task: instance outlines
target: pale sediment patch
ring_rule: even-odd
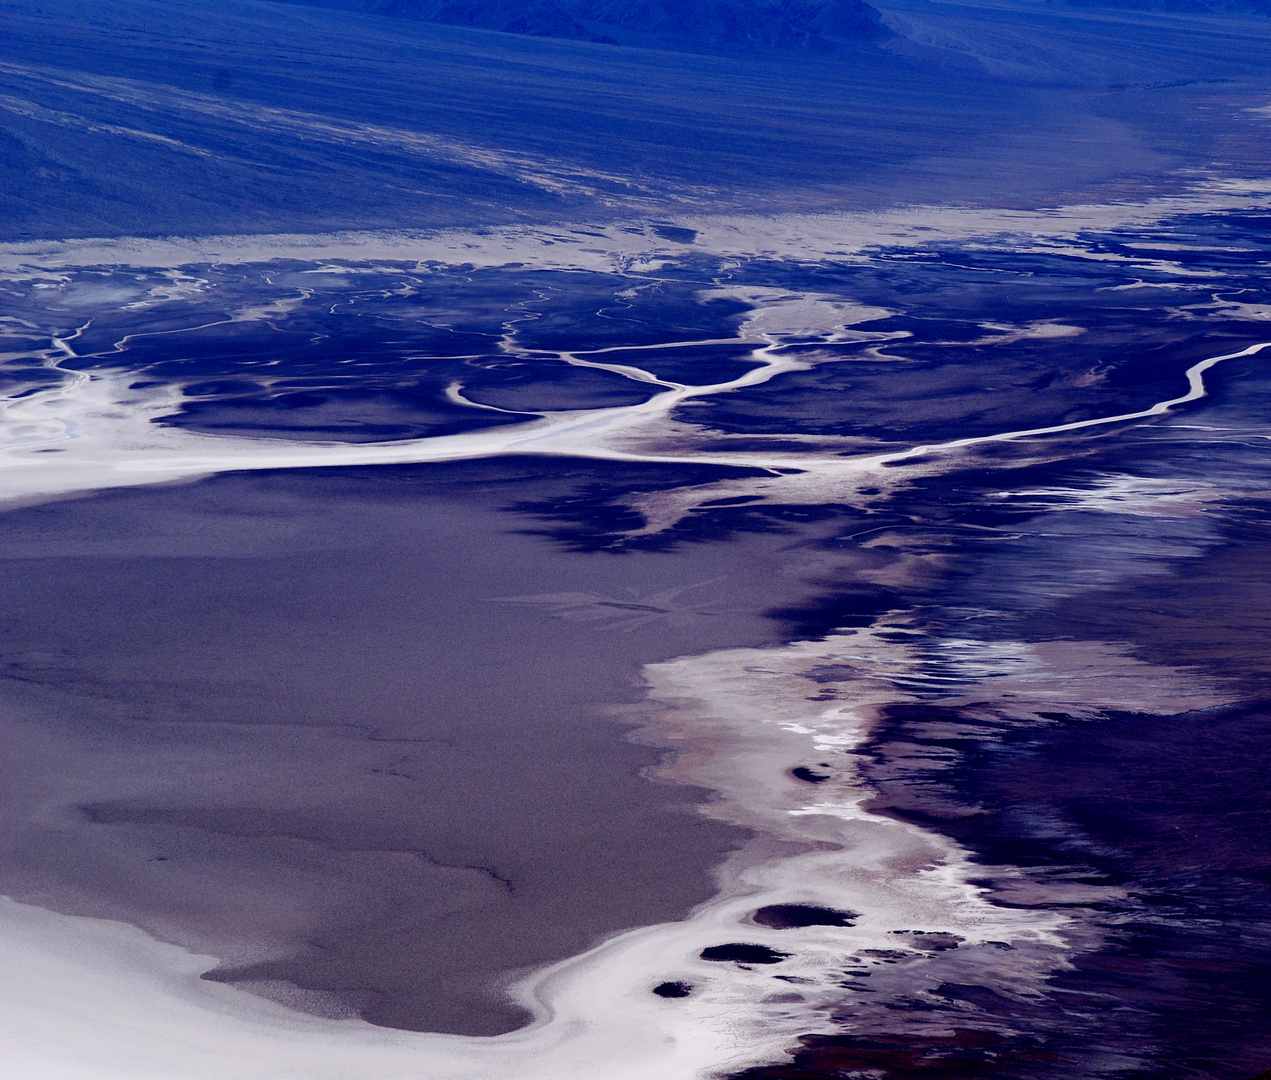
[[[677,215],[674,224],[694,233],[691,243],[666,239],[646,223],[617,222],[424,231],[349,231],[315,234],[232,235],[192,237],[43,240],[0,244],[0,274],[21,277],[84,266],[179,267],[208,263],[243,264],[283,260],[493,266],[521,264],[539,268],[635,272],[655,269],[666,259],[688,254],[801,261],[857,259],[872,249],[913,249],[940,243],[1011,238],[1042,242],[1041,250],[1087,260],[1116,261],[1186,277],[1189,267],[1146,254],[1120,255],[1094,250],[1077,242],[1082,234],[1148,225],[1176,215],[1265,207],[1271,199],[1271,183],[1265,180],[1245,181],[1201,180],[1185,193],[1134,202],[1075,204],[1028,210],[914,204],[880,212],[758,215]]]
[[[1106,474],[1095,477],[1082,487],[1056,486],[996,492],[992,497],[1001,500],[1019,500],[1019,504],[1036,506],[1038,510],[1069,510],[1151,517],[1197,515],[1208,505],[1217,502],[1225,496],[1225,490],[1205,481],[1145,477],[1123,474]]]
[[[542,1022],[528,1030],[490,1039],[418,1034],[377,1028],[360,1021],[327,1021],[292,1011],[238,989],[199,979],[216,961],[152,939],[126,924],[57,914],[0,899],[0,923],[5,937],[2,1036],[7,1064],[19,1074],[61,1080],[391,1080],[410,1078],[485,1078],[492,1075],[549,1080],[557,1078],[691,1076],[736,1056],[729,1032],[704,1028],[640,986],[637,992],[614,990],[632,959],[646,953],[639,931],[540,975],[526,1002],[550,996],[553,1014],[537,1003]]]

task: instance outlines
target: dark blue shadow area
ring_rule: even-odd
[[[927,442],[1046,426],[1132,412],[1186,392],[1185,369],[1203,358],[1240,349],[1261,339],[1257,325],[1240,313],[1227,318],[1223,304],[1264,304],[1267,286],[1259,270],[1258,219],[1251,234],[1222,215],[1183,218],[1179,227],[1194,234],[1197,252],[1175,272],[1153,263],[1172,254],[1140,243],[1138,233],[1084,238],[1096,258],[996,249],[953,250],[941,247],[896,259],[884,252],[867,264],[822,264],[810,270],[756,262],[744,272],[752,275],[762,266],[767,282],[829,295],[845,295],[899,312],[859,328],[902,336],[886,342],[808,346],[795,351],[817,360],[813,367],[694,405],[682,418],[733,432],[862,435],[893,442]],[[1116,246],[1125,254],[1125,263],[1100,262],[1097,257]]]
[[[625,406],[641,403],[653,395],[654,389],[613,373],[546,361],[528,366],[522,363],[511,363],[488,368],[467,384],[465,395],[468,399],[498,408],[525,412],[573,410]]]
[[[747,448],[794,449],[801,435],[844,436],[900,445],[1002,433],[1134,412],[1184,392],[1184,370],[1199,360],[1255,343],[1260,329],[1246,308],[1266,303],[1259,215],[1180,217],[1192,257],[1187,265],[1168,261],[1161,225],[1084,236],[1075,251],[1013,250],[1010,244],[882,250],[863,260],[809,264],[713,259],[697,254],[638,272],[554,271],[520,265],[491,267],[364,263],[340,267],[281,261],[243,269],[207,265],[168,271],[85,270],[50,288],[9,286],[10,307],[27,325],[48,327],[44,343],[21,331],[28,350],[7,368],[22,385],[49,385],[57,376],[43,369],[55,333],[78,355],[58,361],[64,370],[127,370],[137,386],[176,384],[185,403],[166,423],[206,429],[313,439],[401,439],[515,423],[532,413],[630,406],[660,391],[654,383],[568,361],[615,365],[693,386],[735,379],[758,363],[758,343],[738,339],[743,320],[768,297],[819,297],[878,307],[894,313],[854,325],[847,340],[833,340],[831,325],[785,336],[778,352],[806,366],[743,389],[694,399],[675,419],[730,436],[790,436],[790,443],[757,439]],[[750,303],[726,294],[758,289]]]
[[[912,775],[904,808],[887,811],[946,833],[976,853],[991,885],[997,866],[1021,867],[1044,884],[1087,883],[1120,888],[1123,899],[1104,901],[1091,916],[1107,928],[1107,943],[1052,979],[1045,999],[1034,1003],[971,1000],[967,1020],[1008,1022],[1051,1060],[995,1065],[981,1057],[975,1075],[1024,1078],[1090,1075],[1109,1054],[1141,1063],[1124,1074],[1143,1078],[1189,1075],[1245,1079],[1271,1060],[1271,850],[1264,821],[1271,808],[1264,775],[1271,760],[1271,716],[1264,702],[1216,712],[1172,716],[1120,714],[1085,723],[1057,714],[1050,729],[976,731],[975,721],[959,713],[898,708],[873,739],[874,779],[880,790],[880,808],[887,810],[893,786],[886,778],[892,743],[912,758],[916,748],[955,763],[927,778],[930,810],[913,798]],[[954,725],[962,736],[934,737],[923,732]]]
[[[752,357],[754,346],[716,345],[703,344],[664,349],[620,350],[594,357],[606,363],[621,364],[637,367],[662,379],[687,385],[710,385],[733,380],[759,365]]]
[[[247,271],[205,266],[185,275],[188,297],[155,300],[172,286],[172,273],[89,270],[55,290],[14,290],[14,308],[69,339],[78,356],[58,360],[63,371],[131,371],[134,389],[176,383],[186,400],[164,423],[203,430],[296,438],[358,441],[412,438],[517,423],[538,412],[638,405],[663,388],[622,374],[570,363],[553,350],[606,349],[624,345],[732,337],[743,303],[699,303],[700,279],[667,282],[600,273],[554,273],[514,266],[479,270],[469,267],[359,266],[340,272],[297,263],[274,263]],[[747,349],[706,347],[595,354],[595,361],[645,366],[707,383],[747,369],[737,360]],[[32,349],[31,359],[9,365],[14,377],[46,385],[61,380]],[[455,389],[474,405],[454,400]]]
[[[433,389],[376,391],[353,388],[324,388],[319,392],[293,392],[274,395],[251,393],[184,404],[179,413],[163,419],[163,424],[201,431],[287,439],[346,442],[376,442],[450,435],[523,422],[527,416],[481,412],[449,403]]]

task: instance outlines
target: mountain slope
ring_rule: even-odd
[[[863,0],[315,0],[320,6],[334,6],[367,13],[403,17],[422,21],[546,37],[702,51],[832,50],[838,43],[875,41],[891,36],[878,11]]]

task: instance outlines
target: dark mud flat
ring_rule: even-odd
[[[1029,720],[1010,720],[975,674],[965,699],[898,702],[887,709],[862,750],[862,773],[876,793],[869,809],[945,834],[973,855],[975,880],[999,906],[1063,914],[1072,966],[1051,971],[1035,995],[1012,996],[984,985],[973,970],[888,1002],[882,1018],[867,1012],[878,993],[877,978],[842,1004],[839,1033],[807,1035],[792,1047],[789,1062],[745,1071],[737,1080],[807,1080],[868,1074],[886,1080],[983,1077],[998,1080],[1164,1080],[1182,1077],[1241,1080],[1263,1075],[1271,1061],[1271,810],[1266,781],[1271,762],[1271,551],[1267,542],[1264,429],[1271,386],[1264,365],[1239,363],[1213,380],[1210,399],[1184,414],[1076,448],[1072,460],[954,473],[915,483],[892,502],[908,511],[902,542],[914,554],[957,552],[922,593],[897,594],[930,643],[975,638],[1001,646],[1008,660],[1021,659],[1032,643],[1097,643],[1158,668],[1134,705],[1039,710]],[[1146,498],[1077,505],[1072,496],[1094,490],[1101,476],[1158,484],[1180,492],[1203,480],[1201,505],[1170,508]],[[1225,704],[1170,715],[1170,684]],[[830,780],[811,760],[799,778]],[[837,598],[826,595],[827,625]]]
[[[1000,888],[1001,903],[1070,909],[1092,920],[1106,936],[1100,947],[1076,955],[1073,969],[1054,976],[1042,1001],[1022,1004],[971,986],[942,985],[935,996],[963,1014],[968,1038],[945,1053],[930,1040],[893,1040],[883,1075],[1042,1077],[1102,1075],[1249,1077],[1271,1062],[1271,855],[1265,824],[1270,810],[1264,780],[1271,757],[1271,711],[1263,704],[1175,717],[1127,714],[961,750],[967,760],[942,780],[939,812],[923,812],[909,789],[906,809],[889,812],[954,836],[984,863],[983,883]],[[866,1040],[813,1041],[799,1060],[809,1076],[873,1047]],[[1027,888],[996,873],[1002,866],[1022,867],[1030,880]],[[1075,899],[1085,885],[1108,892],[1101,900]],[[888,810],[885,783],[878,809]],[[967,1071],[948,1072],[950,1058]]]
[[[1229,706],[1177,715],[1109,713],[1092,720],[1054,714],[1051,726],[975,731],[975,722],[953,710],[897,708],[873,739],[871,779],[880,794],[873,808],[943,832],[973,851],[1000,903],[1073,911],[1101,938],[1076,953],[1072,970],[1055,973],[1040,1001],[1024,1003],[949,984],[936,993],[965,1017],[967,1029],[945,1043],[927,1040],[809,1039],[790,1070],[756,1070],[752,1080],[835,1075],[834,1069],[874,1067],[888,1077],[941,1076],[1047,1077],[1108,1075],[1144,1077],[1195,1076],[1245,1080],[1271,1062],[1271,804],[1265,778],[1271,766],[1271,710],[1266,693],[1271,657],[1266,630],[1271,603],[1271,565],[1260,529],[1246,524],[1206,558],[1179,560],[1172,574],[1132,587],[1087,592],[1058,605],[1032,624],[1038,633],[1128,642],[1139,657],[1192,669],[1198,679],[1218,676],[1250,696]],[[895,768],[898,753],[912,766]]]
[[[660,658],[776,639],[776,625],[759,612],[803,598],[795,535],[758,532],[663,552],[596,552],[534,534],[538,520],[498,509],[522,498],[550,505],[589,485],[634,482],[618,468],[507,461],[440,468],[231,475],[186,486],[108,494],[13,511],[1,517],[5,768],[0,889],[18,899],[64,911],[118,918],[223,959],[211,977],[242,984],[304,1008],[406,1028],[488,1035],[519,1026],[527,1017],[500,994],[509,974],[567,956],[622,928],[677,918],[712,893],[711,871],[744,836],[697,813],[704,793],[647,779],[665,751],[632,742],[613,704],[640,700],[640,665]]]

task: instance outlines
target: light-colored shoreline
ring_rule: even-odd
[[[10,901],[1,902],[0,1041],[12,1066],[50,1080],[374,1080],[511,1077],[515,1080],[665,1080],[713,1075],[775,1058],[796,1035],[837,1029],[831,1017],[851,1004],[855,1031],[887,1025],[886,1002],[972,976],[1007,997],[1027,1000],[1065,959],[1067,916],[999,907],[968,880],[975,873],[962,850],[939,836],[861,809],[868,792],[855,773],[854,752],[878,708],[912,699],[970,704],[1033,724],[1039,709],[1145,708],[1176,712],[1221,702],[1186,673],[1153,667],[1093,642],[1043,647],[962,643],[957,651],[933,658],[871,630],[769,648],[727,650],[650,666],[650,723],[680,748],[667,777],[716,790],[711,814],[756,829],[757,840],[720,870],[720,893],[682,922],[633,930],[523,980],[512,991],[537,1017],[529,1028],[492,1039],[418,1034],[302,1015],[233,987],[198,980],[217,961],[159,942],[122,923],[60,915]],[[756,906],[774,903],[815,903],[860,913],[854,926],[771,931],[748,921]],[[780,965],[749,967],[700,960],[702,948],[734,940],[763,944],[790,954]],[[843,969],[855,964],[875,968],[869,999],[854,997],[840,986]],[[791,766],[827,761],[833,779],[814,787],[790,777]],[[663,979],[683,980],[695,988],[687,999],[663,1000],[650,992]],[[809,698],[828,684],[808,674],[827,665],[839,671],[833,704]],[[916,945],[914,931],[950,935],[961,944],[936,953]],[[881,967],[869,949],[907,958]]]
[[[922,204],[872,212],[765,215],[675,215],[674,224],[697,234],[691,244],[667,240],[648,230],[633,233],[619,223],[455,229],[211,236],[90,238],[0,243],[0,274],[56,273],[67,268],[109,266],[173,268],[197,265],[237,265],[278,261],[371,263],[380,262],[489,267],[522,264],[538,268],[637,272],[656,268],[663,259],[700,254],[717,257],[758,257],[813,261],[858,257],[872,248],[912,249],[936,243],[978,241],[1009,236],[1041,243],[1057,253],[1082,233],[1150,224],[1171,216],[1267,206],[1271,199],[1271,181],[1204,180],[1183,193],[1135,202],[1063,205],[1026,211]],[[1080,256],[1147,266],[1156,263],[1186,278],[1188,267],[1143,256],[1082,252]]]

